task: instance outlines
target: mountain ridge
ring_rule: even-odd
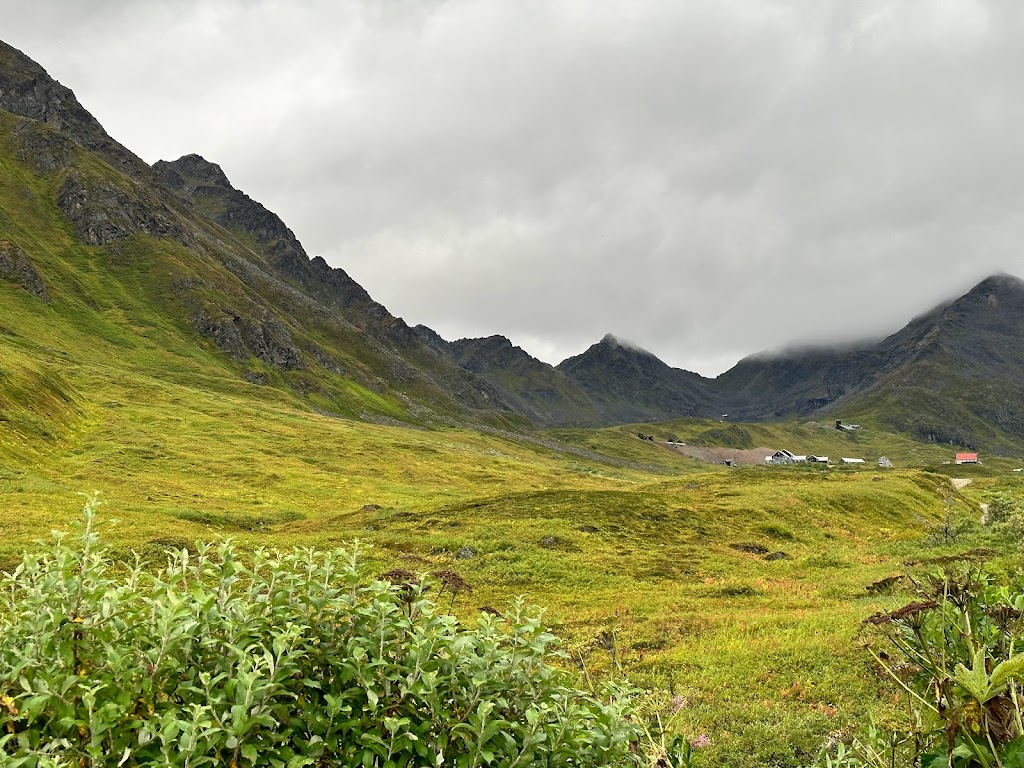
[[[172,320],[179,334],[194,334],[221,352],[237,375],[260,385],[284,386],[317,408],[373,418],[396,418],[413,422],[481,421],[499,426],[527,425],[489,384],[424,346],[404,321],[391,315],[342,270],[332,268],[322,259],[309,259],[295,235],[277,216],[232,186],[221,168],[195,155],[151,168],[109,136],[72,93],[21,52],[5,44],[0,49],[0,118],[9,177],[23,176],[26,188],[39,188],[30,218],[0,221],[0,237],[11,244],[12,264],[23,276],[30,263],[48,284],[56,275],[76,275],[98,257],[114,282],[100,290],[115,289],[120,268],[149,263],[152,277],[130,296],[140,310]],[[63,247],[49,259],[33,252],[68,225],[84,249]],[[69,308],[66,291],[58,290],[53,306],[63,319],[92,323],[93,319]],[[9,211],[24,205],[14,196],[2,202]],[[153,268],[170,277],[157,280]],[[34,221],[35,230],[24,230],[28,220]]]
[[[1008,405],[1024,395],[1024,280],[1005,274],[988,277],[961,296],[935,306],[884,339],[840,348],[809,348],[749,356],[713,380],[667,364],[651,352],[610,333],[584,351],[553,366],[538,360],[503,336],[447,341],[426,326],[412,327],[388,311],[342,269],[307,254],[298,237],[279,216],[233,185],[221,166],[195,154],[149,166],[110,136],[72,93],[21,52],[0,41],[0,128],[3,134],[1,162],[24,183],[20,193],[10,184],[2,201],[11,210],[23,209],[34,230],[16,218],[0,218],[0,283],[48,302],[56,318],[87,329],[110,302],[71,288],[98,270],[114,281],[135,280],[125,300],[175,329],[174,349],[194,343],[219,356],[217,364],[248,382],[285,388],[316,409],[423,424],[476,423],[519,429],[654,421],[691,416],[753,421],[863,414],[926,439],[969,445],[1024,445],[1024,420]],[[70,232],[81,246],[54,245]],[[118,331],[131,339],[134,326],[126,321]],[[23,200],[26,189],[34,190],[31,204]]]

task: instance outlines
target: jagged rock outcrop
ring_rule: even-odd
[[[17,122],[14,132],[18,158],[41,174],[47,174],[70,167],[75,160],[75,143],[51,127],[31,119],[22,119]]]
[[[77,237],[87,244],[97,246],[127,239],[136,234],[145,234],[174,240],[190,248],[197,248],[195,237],[154,193],[136,184],[129,192],[99,175],[89,175],[73,169],[67,175],[58,193],[57,205],[74,227]]]
[[[99,155],[118,170],[136,178],[148,179],[153,176],[147,164],[109,136],[98,121],[79,102],[73,92],[50,77],[42,67],[19,50],[0,40],[0,109],[24,117],[40,121],[54,128],[86,149]]]
[[[450,356],[451,352],[449,343],[434,330],[422,324],[417,324],[413,329],[420,341],[441,355]]]
[[[44,282],[25,252],[15,244],[7,240],[0,239],[0,279],[15,283],[44,302],[49,303],[50,299]]]
[[[229,307],[222,308],[204,307],[197,311],[194,318],[195,327],[199,334],[214,341],[231,359],[242,362],[254,357],[266,364],[284,370],[298,370],[304,367],[301,354],[287,328],[271,314],[254,320],[251,312],[244,315]]]

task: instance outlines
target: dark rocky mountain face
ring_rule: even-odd
[[[341,309],[358,308],[362,313],[352,313],[356,321],[365,320],[366,329],[386,338],[395,335],[387,331],[399,323],[342,269],[332,268],[321,258],[310,259],[294,233],[278,216],[244,193],[234,188],[220,167],[193,153],[172,162],[158,161],[153,167],[157,174],[177,195],[194,204],[195,210],[228,230],[250,237],[256,244],[269,265],[279,274],[319,299]],[[409,341],[414,335],[409,331],[396,336],[403,341]]]
[[[73,92],[52,79],[41,66],[20,51],[0,40],[0,109],[13,114],[39,121],[49,126],[88,150],[100,156],[116,169],[136,178],[148,178],[151,174],[147,164],[109,136],[99,123],[79,102]]]
[[[1019,415],[1015,404],[1024,396],[1024,282],[1010,275],[989,277],[960,298],[943,304],[916,318],[898,332],[874,344],[848,350],[813,350],[770,357],[748,358],[714,381],[722,397],[730,401],[736,417],[756,419],[848,413],[866,415],[922,438],[970,446],[997,446],[1004,438],[1000,432],[1021,440],[1024,436],[1024,415]]]
[[[534,358],[501,335],[485,338],[457,340],[448,344],[448,352],[458,364],[492,383],[506,401],[536,424],[545,426],[564,425],[573,426],[594,425],[606,422],[607,418],[584,391],[571,379],[560,371]]]
[[[556,368],[580,387],[597,405],[607,420],[615,422],[634,422],[688,416],[710,416],[722,413],[719,398],[711,389],[707,380],[694,373],[670,367],[651,353],[621,342],[609,334],[582,354],[563,361]]]
[[[419,340],[439,354],[445,356],[450,356],[450,351],[449,343],[444,339],[434,330],[424,325],[420,324],[415,326],[413,329]]]
[[[821,348],[745,358],[710,384],[728,405],[728,412],[733,418],[757,420],[793,416],[807,416],[827,408],[849,394],[869,385],[878,369],[880,358],[872,349],[845,351]]]
[[[853,403],[895,427],[927,439],[989,449],[999,446],[1005,433],[1019,441],[1024,437],[1024,414],[1017,405],[1024,397],[1024,281],[1006,274],[985,279],[965,295],[916,318],[903,329],[880,343],[877,349],[881,359],[878,381]]]

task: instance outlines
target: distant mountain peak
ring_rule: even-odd
[[[657,359],[656,355],[648,350],[626,339],[617,336],[611,333],[607,333],[597,344],[606,346],[612,349],[622,349],[631,352],[639,353]]]
[[[979,283],[968,293],[966,297],[981,295],[988,297],[1005,295],[1016,296],[1024,296],[1024,280],[1011,274],[1005,273],[1000,273],[986,278]]]

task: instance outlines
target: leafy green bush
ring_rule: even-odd
[[[916,591],[914,600],[893,611],[876,614],[865,622],[874,634],[868,645],[881,671],[905,692],[910,718],[896,727],[872,726],[848,745],[841,745],[823,760],[829,768],[871,766],[921,766],[925,768],[1020,768],[1024,766],[1024,589],[1021,581],[1000,585],[974,562],[955,561],[911,579]]]
[[[539,613],[517,601],[504,618],[482,614],[468,627],[441,611],[425,596],[430,586],[365,579],[357,551],[257,551],[244,557],[229,543],[172,553],[165,568],[148,573],[140,563],[128,568],[108,558],[92,528],[95,502],[89,502],[83,534],[73,541],[59,536],[52,550],[25,560],[0,582],[0,762],[5,766],[281,766],[602,766],[636,765],[641,730],[623,691],[611,691],[605,700],[574,688],[568,675],[550,664],[559,656],[556,638],[543,627]]]
[[[1006,494],[997,494],[990,502],[985,516],[987,524],[993,526],[1007,523],[1014,517],[1020,513],[1020,510],[1016,500]]]

